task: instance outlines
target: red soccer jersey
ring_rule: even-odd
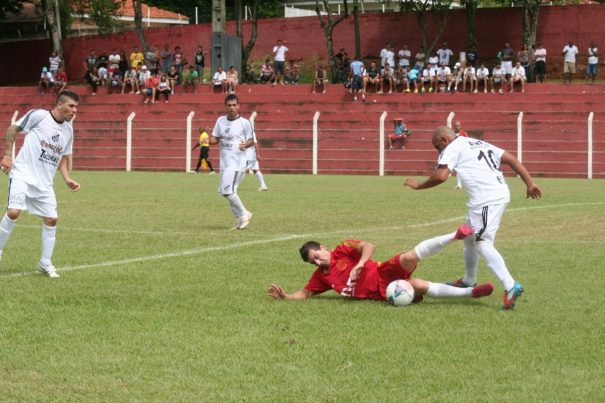
[[[315,293],[321,293],[329,290],[333,290],[346,297],[358,299],[369,299],[380,300],[384,299],[381,295],[379,288],[378,273],[378,263],[369,259],[360,272],[359,276],[355,282],[350,281],[349,276],[352,269],[360,259],[361,255],[357,249],[361,241],[357,240],[347,240],[339,244],[335,249],[331,251],[331,257],[329,270],[325,272],[318,267],[305,287],[305,290]]]

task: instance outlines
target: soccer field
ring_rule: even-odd
[[[0,401],[253,401],[258,402],[505,401],[602,401],[605,388],[605,276],[605,181],[536,179],[545,194],[539,201],[525,199],[525,187],[519,178],[508,178],[512,199],[495,242],[514,277],[522,283],[526,290],[513,311],[501,311],[501,286],[482,263],[478,281],[492,281],[498,292],[479,300],[430,300],[401,309],[372,301],[348,301],[332,292],[306,301],[274,301],[265,295],[266,286],[276,282],[290,292],[304,287],[314,268],[301,260],[297,248],[311,238],[331,247],[342,239],[364,239],[377,245],[377,261],[414,247],[419,241],[455,230],[464,221],[466,194],[454,189],[455,179],[431,190],[415,191],[402,187],[402,177],[265,175],[270,191],[259,192],[255,176],[248,176],[240,188],[240,196],[254,216],[246,231],[228,230],[235,223],[225,200],[217,194],[218,176],[172,173],[74,172],[72,177],[83,185],[80,192],[71,194],[58,175],[56,185],[60,215],[54,261],[62,278],[52,280],[35,272],[40,250],[40,219],[23,213],[4,252],[0,266]],[[461,242],[422,262],[414,276],[433,281],[446,281],[464,274]],[[6,201],[6,177],[0,195]]]

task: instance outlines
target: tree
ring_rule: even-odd
[[[247,82],[251,81],[250,72],[247,67],[249,58],[256,41],[257,35],[257,20],[259,5],[259,0],[251,0],[251,35],[245,47],[243,44],[243,23],[242,23],[245,5],[243,0],[236,0],[236,6],[237,14],[236,35],[242,40],[242,53],[241,57],[242,69],[242,81]]]
[[[348,17],[348,7],[347,0],[343,0],[344,13],[335,19],[329,7],[329,0],[321,0],[324,10],[326,10],[326,15],[322,17],[319,4],[319,0],[315,0],[316,6],[316,13],[320,21],[320,24],[324,32],[326,40],[328,55],[328,60],[332,74],[332,81],[335,82],[337,75],[337,62],[334,56],[333,45],[333,30],[338,24]]]
[[[529,49],[534,49],[536,42],[537,31],[538,25],[538,18],[541,4],[541,0],[522,0],[523,14],[522,18],[523,34],[522,43],[526,44]]]
[[[479,0],[464,0],[465,9],[467,25],[467,46],[470,48],[477,46],[476,35],[476,28],[475,21],[477,9],[479,5]]]
[[[427,58],[431,54],[432,50],[438,42],[444,31],[446,24],[447,17],[451,3],[451,0],[400,0],[400,11],[405,12],[410,12],[414,13],[421,35],[421,41]],[[429,13],[437,24],[438,30],[433,40],[429,45],[428,42],[426,27],[426,15]]]
[[[135,14],[134,17],[135,29],[139,38],[143,52],[147,51],[147,43],[145,33],[142,24],[142,13],[141,0],[132,0]]]
[[[353,11],[352,11],[354,22],[354,26],[355,48],[355,58],[362,58],[361,40],[359,20],[359,0],[353,0]]]
[[[77,0],[72,2],[75,14],[82,17],[87,13],[97,26],[100,34],[104,34],[111,33],[115,27],[119,24],[115,17],[117,16],[127,0]]]
[[[62,41],[60,14],[58,0],[46,0],[44,3],[45,14],[47,22],[47,28],[50,34],[52,43],[53,45],[53,49],[58,55],[62,56]]]

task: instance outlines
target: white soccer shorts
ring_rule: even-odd
[[[507,203],[503,204],[490,205],[475,209],[469,209],[467,221],[466,223],[472,227],[477,242],[486,241],[494,243],[496,238],[496,234],[499,228],[501,219],[507,206]]]
[[[30,214],[38,215],[42,217],[51,218],[58,218],[57,208],[57,204],[54,190],[46,191],[42,191],[35,187],[19,179],[11,179],[9,182],[9,188],[8,209],[28,210]]]
[[[219,185],[218,191],[221,195],[226,196],[237,193],[238,186],[242,178],[246,174],[243,172],[229,170],[223,171],[221,169],[220,187]]]

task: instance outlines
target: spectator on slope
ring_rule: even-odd
[[[435,87],[436,91],[443,92],[448,92],[450,85],[450,83],[453,79],[450,67],[443,63],[437,70],[435,77]]]
[[[113,73],[111,78],[109,79],[108,86],[108,93],[111,94],[115,92],[121,91],[121,90],[123,86],[122,77],[119,70],[118,70]]]
[[[97,67],[97,57],[94,49],[91,49],[88,54],[84,61],[84,68],[87,70],[91,70],[92,72],[93,67]]]
[[[527,74],[529,74],[529,71],[528,71],[530,64],[533,59],[533,52],[528,51],[528,47],[527,44],[523,44],[521,49],[517,54],[517,61],[520,62],[526,73]]]
[[[545,78],[546,70],[546,61],[547,51],[543,46],[541,42],[537,44],[537,47],[534,52],[535,63],[535,67],[534,69],[536,77],[536,81],[543,83]]]
[[[348,79],[349,73],[350,61],[348,55],[345,51],[345,47],[341,47],[338,54],[335,55],[336,63],[337,74],[337,78],[336,82],[341,83],[345,83]]]
[[[410,66],[411,52],[409,48],[407,43],[405,43],[399,51],[398,54],[399,62],[399,66],[401,66],[405,68],[409,68]]]
[[[270,63],[270,59],[266,59],[265,63],[261,66],[261,71],[260,78],[261,82],[266,84],[271,82],[275,79],[273,67]]]
[[[356,56],[355,60],[351,63],[350,67],[350,71],[351,91],[354,96],[353,100],[357,101],[359,93],[361,93],[363,102],[365,99],[365,91],[364,78],[366,74],[364,65],[359,56]]]
[[[455,63],[454,68],[452,72],[452,79],[449,84],[449,88],[450,92],[455,93],[458,91],[459,84],[462,83],[463,79],[464,68],[460,62],[456,62],[458,63]]]
[[[172,90],[166,75],[161,73],[159,80],[156,80],[157,84],[155,88],[156,94],[158,101],[162,100],[161,99],[161,95],[164,95],[165,99],[164,103],[168,103]],[[192,69],[193,74],[197,74],[197,72]]]
[[[401,118],[393,119],[394,128],[392,133],[388,136],[389,148],[391,150],[396,146],[400,147],[403,150],[409,139],[409,136],[411,136],[411,131],[406,128]]]
[[[387,62],[388,54],[391,47],[391,44],[388,42],[386,42],[384,47],[381,49],[380,54],[380,69],[382,70]]]
[[[477,81],[475,68],[472,66],[468,65],[464,68],[463,73],[463,87],[462,91],[465,92],[466,90],[466,84],[469,83],[470,87],[469,91],[472,93],[477,93]]]
[[[598,72],[598,49],[594,41],[593,41],[588,49],[587,72],[587,76],[591,78],[592,83],[594,83],[596,79]]]
[[[526,74],[524,68],[519,61],[518,61],[512,71],[511,77],[509,83],[510,88],[509,92],[512,93],[514,89],[514,84],[518,82],[521,84],[521,92],[524,93],[525,91]]]
[[[432,53],[429,57],[428,60],[428,64],[429,62],[434,70],[435,70],[440,66],[439,57],[436,53]]]
[[[189,88],[191,88],[191,92],[195,94],[197,92],[196,88],[199,83],[199,78],[198,73],[194,65],[189,65],[189,68],[184,70],[182,74],[182,82],[183,92],[186,93]],[[168,78],[168,81],[171,89],[171,93],[174,93],[174,87],[171,85],[172,79]]]
[[[389,48],[387,49],[385,66],[384,64],[383,69],[386,68],[386,64],[388,64],[394,72],[396,66],[395,61],[395,51],[393,46],[389,44]]]
[[[159,50],[157,46],[153,46],[148,48],[145,52],[145,63],[152,74],[156,75],[160,72],[161,61],[159,53]]]
[[[505,70],[507,78],[509,78],[512,72],[513,62],[515,58],[514,50],[510,46],[510,42],[505,42],[504,47],[499,53],[499,58],[501,62],[501,67]]]
[[[102,80],[99,75],[97,67],[93,67],[92,70],[87,70],[85,75],[85,79],[86,81],[90,86],[92,90],[92,95],[96,95],[97,90],[99,85],[101,85],[102,81]]]
[[[224,71],[222,66],[218,66],[217,71],[214,73],[212,81],[213,87],[212,91],[215,88],[219,88],[221,89],[223,93],[227,92],[228,85],[226,72]]]
[[[382,82],[381,84],[384,90],[385,85],[388,86],[388,93],[390,94],[392,93],[394,88],[395,88],[394,81],[394,77],[395,73],[389,62],[387,62],[384,68],[384,70],[382,76]]]
[[[407,76],[410,91],[412,87],[414,87],[413,91],[414,93],[418,93],[419,80],[420,80],[419,75],[419,68],[418,66],[414,66],[408,71]]]
[[[162,68],[163,72],[167,74],[170,70],[170,68],[172,64],[172,53],[170,49],[168,44],[165,44],[162,51],[160,52],[160,56],[162,64]]]
[[[49,59],[49,71],[55,79],[56,80],[55,76],[58,70],[61,66],[62,59],[59,57],[55,51],[53,51],[50,56]]]
[[[450,49],[449,48],[447,43],[445,42],[444,41],[441,48],[437,50],[436,54],[437,54],[439,59],[438,61],[439,65],[446,64],[444,65],[449,66],[451,58],[454,54],[452,50]]]
[[[472,45],[470,48],[466,53],[466,57],[467,65],[469,65],[476,68],[477,67],[478,59],[478,54],[476,50],[476,46]]]
[[[274,59],[274,68],[275,78],[273,83],[274,85],[279,83],[283,85],[284,84],[285,62],[285,55],[289,50],[281,39],[277,39],[277,44],[273,47]]]
[[[562,55],[564,56],[564,67],[563,71],[565,77],[564,82],[566,81],[571,84],[573,75],[576,71],[576,56],[579,52],[578,48],[577,48],[571,39],[563,49]]]
[[[130,64],[132,68],[137,68],[141,65],[143,65],[144,60],[144,56],[142,52],[140,52],[138,46],[134,46],[129,58],[130,58]]]
[[[328,74],[326,68],[324,64],[319,64],[316,68],[314,73],[313,88],[312,93],[316,93],[317,88],[320,87],[322,88],[322,93],[326,93],[327,89],[328,79]]]
[[[129,63],[124,50],[121,50],[119,54],[120,58],[118,65],[118,66],[122,79],[125,77],[126,73],[130,68]]]
[[[120,55],[114,47],[108,58],[109,67],[108,68],[108,80],[111,81],[112,77],[113,77],[114,73],[119,72]]]
[[[97,65],[99,77],[101,78],[101,85],[105,86],[107,84],[108,76],[109,57],[106,52],[105,50],[102,50],[97,60]]]
[[[205,83],[204,77],[205,57],[207,52],[204,51],[202,46],[198,45],[195,52],[193,57],[195,69],[198,77],[199,83]]]
[[[137,71],[137,83],[139,91],[140,91],[146,87],[146,83],[151,74],[146,65],[138,66],[140,67]],[[137,94],[141,93],[137,91]]]
[[[495,93],[496,87],[499,87],[498,93],[502,94],[504,91],[504,85],[506,81],[506,71],[501,62],[497,62],[492,72],[491,85],[492,89],[491,90],[492,93]]]
[[[234,66],[231,66],[226,74],[227,84],[227,89],[229,93],[236,93],[237,91],[237,87],[239,82],[238,73]]]
[[[433,84],[435,80],[435,71],[431,63],[427,63],[426,68],[423,69],[420,79],[421,92],[423,93],[427,91],[426,87],[428,84],[428,92],[433,92]]]
[[[138,81],[138,72],[136,68],[132,68],[127,70],[122,79],[122,87],[121,94],[124,94],[127,86],[130,86],[131,90],[130,94],[140,93]]]
[[[49,72],[47,67],[43,67],[41,73],[38,85],[39,87],[40,95],[45,95],[46,91],[49,91],[54,85],[54,79],[51,73]]]
[[[408,80],[408,70],[406,70],[410,67],[404,67],[400,65],[394,75],[395,91],[396,91],[398,86],[401,85],[402,87],[402,92],[410,93],[410,84]]]
[[[61,92],[66,88],[67,84],[67,76],[64,70],[60,68],[58,68],[55,75],[54,84],[54,88],[57,94]]]
[[[184,68],[188,63],[182,52],[180,47],[176,46],[172,55],[172,63],[176,68],[178,73],[181,78]]]
[[[176,93],[175,92],[176,84],[180,84],[179,79],[179,75],[175,65],[171,65],[169,70],[167,74],[167,77],[169,81],[170,86],[172,90],[172,94]]]
[[[157,89],[159,81],[159,77],[155,75],[150,74],[146,80],[143,90],[144,104],[151,102],[153,104],[155,103],[157,96]]]
[[[300,80],[300,71],[298,65],[292,60],[291,60],[288,67],[286,69],[285,80],[286,84],[298,84]]]
[[[423,46],[420,46],[420,50],[415,54],[415,66],[417,66],[420,68],[417,70],[421,71],[424,68],[426,55],[425,51]]]
[[[363,91],[364,95],[367,91],[368,84],[373,85],[375,88],[377,94],[383,94],[382,87],[382,80],[380,70],[377,66],[375,62],[371,62],[369,67],[366,72],[363,83]]]
[[[478,90],[479,85],[483,84],[483,92],[486,93],[488,92],[489,72],[490,71],[486,68],[484,63],[481,63],[479,68],[478,68],[476,72],[477,82],[477,87],[476,89]]]

